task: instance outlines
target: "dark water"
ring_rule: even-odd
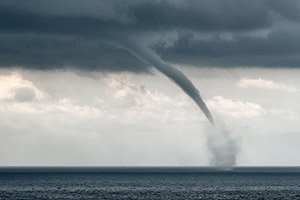
[[[220,170],[212,168],[146,168],[113,168],[71,168],[67,167],[61,168],[25,168],[0,168],[0,199],[300,199],[300,168],[235,168],[231,170]]]

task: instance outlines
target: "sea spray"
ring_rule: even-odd
[[[215,167],[217,167],[223,169],[229,169],[236,165],[237,154],[239,150],[238,141],[238,139],[235,134],[231,131],[225,126],[217,123],[215,126],[206,128],[206,135],[207,145],[209,157],[209,165]]]

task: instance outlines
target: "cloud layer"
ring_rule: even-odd
[[[257,79],[241,78],[237,83],[238,87],[243,88],[256,88],[272,90],[279,90],[289,92],[296,92],[297,90],[298,89],[293,86],[288,85],[281,83],[275,83],[274,81],[270,80],[260,79],[262,78]]]
[[[75,68],[83,70],[118,71],[144,72],[149,71],[149,67],[127,51],[119,47],[116,41],[120,38],[134,38],[135,42],[143,43],[151,47],[167,61],[175,63],[188,64],[198,66],[213,66],[224,67],[247,66],[276,67],[299,67],[300,61],[300,45],[299,40],[300,30],[299,21],[300,1],[257,1],[242,1],[228,0],[198,1],[194,0],[184,1],[179,0],[175,1],[164,0],[152,1],[148,0],[142,1],[131,0],[127,1],[113,0],[100,1],[92,0],[85,1],[77,0],[73,1],[67,0],[53,1],[49,3],[44,1],[30,0],[22,2],[13,0],[5,0],[0,2],[0,67],[17,67],[42,69]]]
[[[7,165],[117,165],[183,165],[208,165],[209,159],[213,164],[222,165],[235,161],[232,156],[229,160],[212,160],[207,152],[206,145],[210,145],[210,151],[220,156],[225,156],[237,151],[234,138],[238,139],[240,151],[236,161],[238,165],[299,165],[299,132],[300,107],[298,101],[300,92],[267,92],[257,89],[242,89],[235,86],[240,77],[225,78],[221,76],[216,76],[212,79],[200,79],[195,76],[195,84],[200,86],[206,95],[205,99],[214,114],[216,121],[220,120],[229,127],[230,131],[213,132],[202,113],[195,107],[194,103],[166,78],[159,74],[155,76],[129,73],[114,73],[104,74],[100,72],[89,72],[84,76],[73,71],[42,71],[1,69],[0,84],[0,165]],[[299,70],[240,69],[239,73],[258,74],[265,80],[273,80],[290,85],[299,85]],[[205,69],[186,68],[193,74],[205,74]],[[208,69],[212,71],[223,74],[223,69]],[[213,89],[204,83],[212,81],[214,85]],[[206,142],[206,133],[211,137]],[[221,140],[215,140],[215,136],[219,136]],[[282,156],[278,156],[279,148]],[[225,134],[231,137],[221,137]],[[239,71],[236,69],[227,71]]]

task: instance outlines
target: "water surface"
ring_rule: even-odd
[[[292,167],[238,167],[231,170],[224,170],[215,168],[201,167],[2,167],[0,170],[0,199],[300,199],[300,168]]]

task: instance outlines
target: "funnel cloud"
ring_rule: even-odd
[[[152,65],[158,70],[164,74],[173,81],[195,102],[205,115],[208,120],[212,126],[207,131],[207,146],[209,153],[209,165],[226,169],[230,169],[231,167],[236,165],[237,146],[237,142],[228,129],[219,125],[215,127],[215,123],[210,111],[205,103],[201,97],[198,90],[184,73],[179,70],[168,63],[164,61],[156,54],[148,48],[129,41],[131,40],[127,40],[127,42],[122,42],[126,49],[139,58],[139,59]]]
[[[137,43],[130,40],[120,42],[124,47],[141,60],[154,66],[158,70],[164,74],[178,85],[198,106],[206,116],[212,126],[206,131],[207,146],[209,153],[209,165],[212,166],[228,169],[236,165],[236,157],[238,148],[237,141],[233,136],[229,129],[219,124],[216,126],[213,118],[210,111],[205,103],[201,97],[198,90],[184,73],[179,70],[163,60],[149,48]]]
[[[143,61],[148,63],[152,65],[158,70],[164,74],[170,79],[176,83],[198,106],[200,108],[207,118],[212,126],[214,126],[214,121],[210,111],[209,110],[207,106],[201,97],[199,92],[198,90],[183,72],[174,67],[170,64],[164,61],[156,54],[148,48],[141,45],[135,44],[134,42],[130,42],[130,40],[127,40],[127,42],[122,42],[123,45],[133,54]]]

